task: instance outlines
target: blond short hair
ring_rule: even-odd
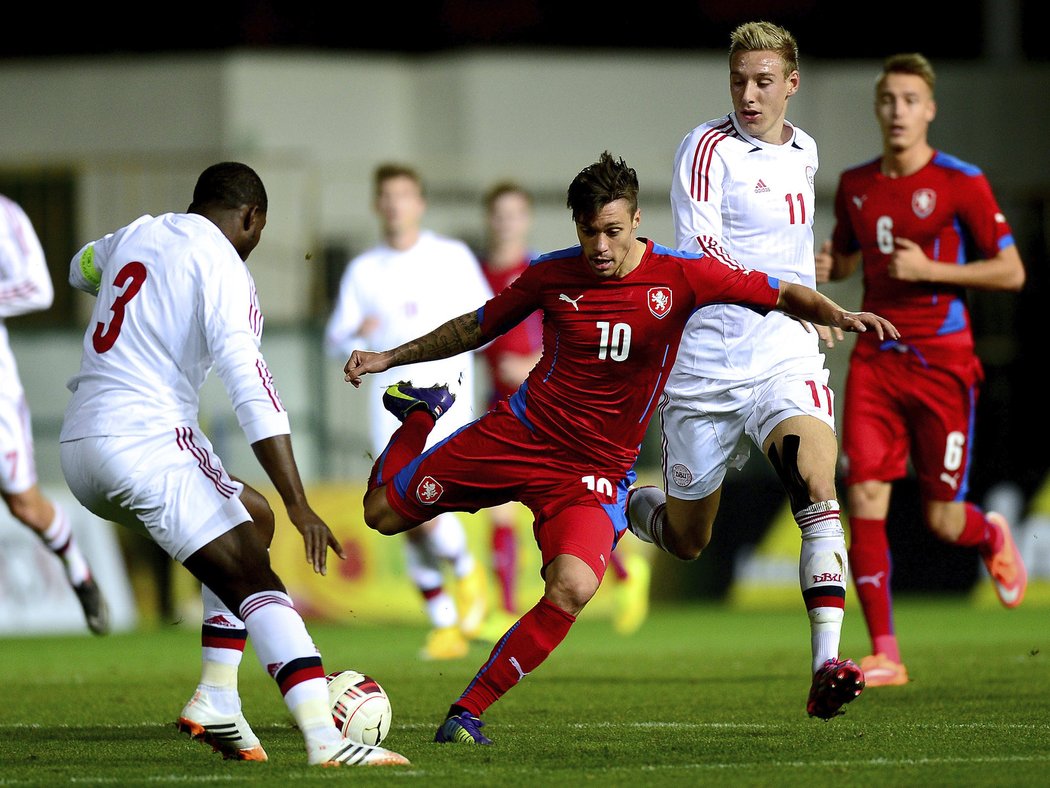
[[[754,21],[739,25],[730,35],[731,44],[729,52],[730,64],[737,53],[768,50],[777,53],[782,59],[785,65],[784,75],[787,76],[798,69],[799,58],[797,41],[791,33],[782,27],[766,21]]]

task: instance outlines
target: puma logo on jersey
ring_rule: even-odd
[[[756,194],[761,193],[769,193],[770,189],[763,181],[762,179],[759,179],[756,184],[754,191]]]
[[[559,295],[559,300],[565,301],[571,304],[577,312],[579,310],[578,301],[582,299],[583,295],[580,296],[575,299],[570,298],[570,297],[563,293]]]
[[[882,579],[885,574],[885,571],[880,571],[873,575],[856,576],[855,583],[858,586],[866,584],[869,584],[876,588],[881,588],[882,584]]]
[[[949,485],[954,491],[958,491],[959,479],[959,473],[951,474],[951,475],[946,472],[942,472],[939,479]]]
[[[523,671],[518,660],[514,657],[510,657],[509,660],[510,664],[514,667],[518,674],[518,682],[529,674],[527,672]]]
[[[860,210],[863,208],[863,205],[866,200],[866,195],[862,195],[860,196],[853,196],[852,199],[857,209]]]

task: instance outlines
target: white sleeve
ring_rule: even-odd
[[[110,233],[97,240],[85,244],[71,259],[68,281],[72,287],[94,296],[98,294],[101,277],[112,250],[130,229],[154,218],[151,214],[144,214],[125,227]]]
[[[95,248],[96,242],[90,242],[81,248],[70,261],[69,283],[72,287],[92,295],[97,295],[101,278],[101,269],[97,261]]]
[[[327,321],[324,338],[325,351],[329,356],[346,358],[355,349],[363,344],[359,331],[365,317],[365,313],[360,301],[354,269],[355,261],[350,261],[341,277],[339,290],[332,314]]]
[[[19,205],[5,198],[0,203],[3,225],[0,229],[0,319],[48,309],[53,302],[54,290],[42,247],[29,219]]]
[[[277,435],[290,433],[289,417],[277,392],[275,383],[261,352],[262,318],[253,282],[247,269],[230,248],[230,260],[226,263],[203,268],[211,271],[204,295],[203,320],[208,346],[215,363],[214,368],[224,385],[240,425],[249,443]]]
[[[705,254],[734,266],[739,265],[722,245],[722,205],[727,168],[724,159],[715,151],[706,152],[701,161],[694,154],[697,136],[691,132],[682,142],[676,154],[671,191],[671,203],[677,248],[688,252]]]

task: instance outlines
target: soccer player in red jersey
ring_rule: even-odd
[[[364,375],[419,361],[447,357],[480,347],[542,308],[544,355],[512,397],[424,453],[423,448],[436,419],[454,402],[445,387],[415,388],[405,381],[387,388],[383,404],[403,422],[373,467],[364,501],[365,523],[385,535],[401,534],[443,511],[476,511],[514,499],[523,502],[534,514],[534,534],[542,555],[543,597],[498,640],[489,657],[452,706],[434,739],[439,742],[491,744],[481,729],[480,714],[543,662],[563,639],[580,612],[597,591],[618,539],[627,526],[624,505],[642,440],[673,363],[685,323],[699,305],[718,302],[742,303],[760,311],[780,310],[811,322],[896,339],[899,335],[889,322],[874,314],[848,312],[812,289],[702,256],[675,251],[635,235],[641,218],[636,171],[607,152],[573,178],[567,197],[580,245],[540,256],[514,282],[476,310],[449,321],[418,338],[379,353],[355,349],[344,366],[345,380],[358,387]]]
[[[901,332],[901,340],[880,340],[874,334],[858,338],[850,359],[843,416],[843,454],[851,532],[849,559],[874,651],[861,662],[868,686],[906,684],[908,679],[892,624],[891,565],[886,529],[892,481],[906,476],[909,455],[918,478],[927,528],[942,541],[978,549],[1004,607],[1020,605],[1028,577],[1006,518],[967,501],[974,413],[984,370],[975,352],[966,298],[966,289],[1017,291],[1025,284],[1025,271],[1010,228],[983,173],[976,167],[930,146],[927,131],[936,114],[934,69],[920,53],[889,56],[875,86],[875,111],[883,136],[882,156],[841,173],[835,201],[836,222],[832,238],[815,257],[818,283],[848,276],[863,262],[863,308],[887,316]]]
[[[529,244],[533,213],[533,195],[522,185],[509,179],[491,185],[484,197],[486,240],[484,252],[478,256],[485,277],[493,293],[501,291],[526,270],[537,253]],[[542,351],[542,312],[538,309],[523,321],[495,339],[480,351],[486,363],[491,391],[490,406],[514,393],[540,358]],[[499,587],[501,607],[490,610],[481,634],[487,639],[496,640],[517,617],[515,598],[517,571],[517,538],[513,523],[518,504],[511,502],[491,509],[493,567]],[[628,635],[638,630],[647,616],[651,570],[647,559],[639,553],[622,556],[623,551],[613,551],[610,556],[610,567],[617,582],[616,606],[613,623],[617,633]]]

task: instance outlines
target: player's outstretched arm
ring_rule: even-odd
[[[480,347],[483,342],[477,311],[472,311],[450,320],[428,333],[389,350],[379,352],[354,350],[344,366],[345,381],[359,388],[363,375],[378,373],[397,366],[451,357]]]
[[[327,551],[330,546],[340,558],[345,559],[345,554],[340,544],[325,522],[313,511],[308,502],[293,453],[290,434],[282,434],[259,440],[251,445],[258,460],[280,496],[292,523],[303,536],[307,562],[311,564],[315,572],[322,575],[326,574]]]
[[[881,316],[868,312],[850,312],[817,291],[803,285],[781,281],[777,309],[800,319],[850,332],[862,333],[873,329],[880,339],[899,339],[900,334],[892,323]]]

